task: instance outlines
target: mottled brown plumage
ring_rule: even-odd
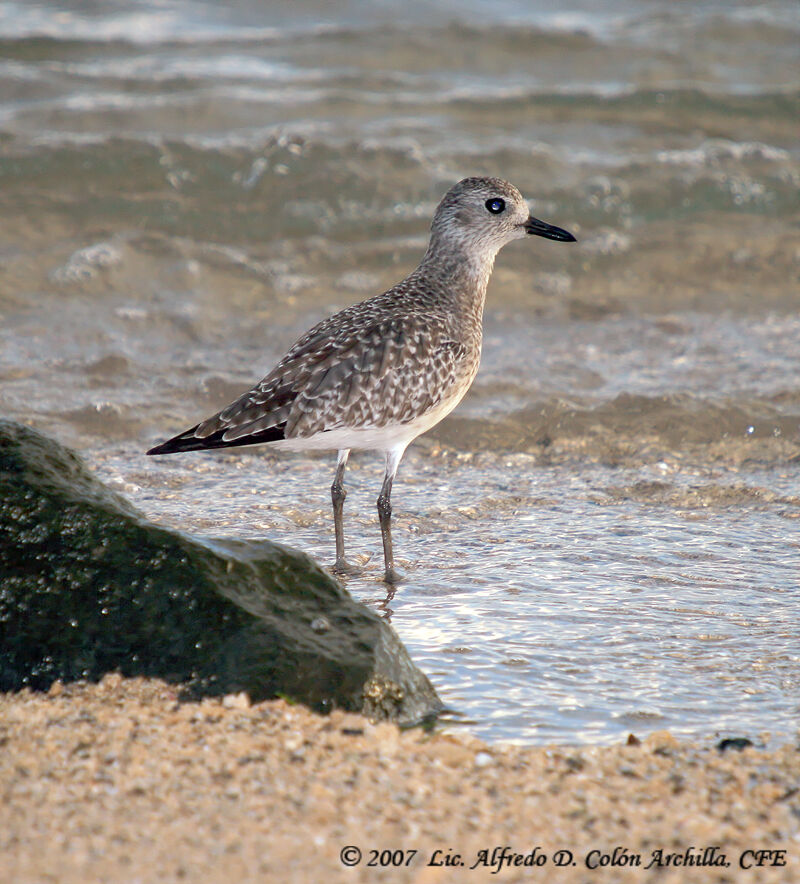
[[[389,492],[401,455],[411,440],[437,422],[457,405],[477,374],[481,353],[483,309],[486,289],[497,252],[505,243],[530,233],[564,241],[575,239],[567,232],[532,218],[523,197],[513,185],[497,178],[468,178],[451,188],[439,204],[432,223],[430,244],[418,268],[389,291],[338,312],[310,329],[262,381],[223,410],[147,453],[157,454],[267,442],[284,449],[339,449],[337,476],[332,489],[337,540],[337,570],[345,570],[341,509],[345,494],[342,479],[349,449],[377,449],[386,452],[387,468],[379,504],[388,582],[396,579],[391,552]]]

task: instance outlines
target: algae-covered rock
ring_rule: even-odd
[[[202,541],[151,524],[126,501],[96,480],[73,453],[36,431],[0,419],[0,690],[45,689],[55,680],[98,679],[106,672],[155,676],[186,683],[195,695],[247,691],[253,701],[283,695],[322,710],[338,707],[409,724],[434,716],[442,706],[427,678],[413,664],[396,635],[380,617],[352,599],[340,585],[305,555],[272,542]]]

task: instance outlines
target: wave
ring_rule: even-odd
[[[18,212],[34,205],[37,211],[67,216],[75,210],[75,194],[92,193],[92,201],[85,210],[102,223],[135,223],[166,232],[203,230],[203,237],[225,241],[317,235],[343,235],[380,230],[383,237],[402,237],[419,230],[420,205],[428,212],[447,185],[469,173],[501,173],[536,198],[541,215],[557,212],[565,225],[581,223],[582,254],[635,253],[641,223],[680,217],[683,223],[710,212],[767,215],[772,219],[795,217],[800,160],[784,148],[763,142],[710,139],[689,148],[639,150],[613,158],[525,139],[451,143],[445,151],[437,143],[424,143],[404,128],[354,139],[332,120],[311,125],[268,126],[256,131],[231,131],[221,127],[219,134],[167,138],[146,130],[136,137],[87,132],[38,134],[34,140],[7,139],[0,152],[0,172],[5,176],[4,201]],[[177,97],[160,109],[164,115],[186,112],[186,103]],[[122,94],[124,112],[132,113]]]
[[[622,393],[611,400],[594,405],[580,405],[561,398],[549,399],[499,418],[471,418],[452,415],[430,433],[441,443],[460,450],[501,450],[537,453],[549,460],[558,460],[577,456],[593,458],[607,462],[652,461],[654,457],[712,447],[720,460],[785,461],[800,459],[800,412],[797,408],[797,393],[793,394],[794,406],[779,407],[765,400],[716,400],[684,393],[650,396]]]
[[[249,10],[244,3],[222,11],[208,3],[188,2],[170,7],[160,3],[140,2],[134,10],[86,9],[84,4],[70,10],[68,2],[55,10],[45,5],[6,0],[0,9],[0,22],[5,38],[144,44],[184,43],[259,42],[295,37],[345,39],[366,34],[374,38],[400,31],[407,35],[441,32],[467,41],[473,38],[503,38],[511,45],[546,37],[550,45],[574,47],[625,39],[663,46],[667,36],[685,35],[687,40],[700,34],[707,40],[722,38],[733,44],[749,37],[777,45],[788,43],[800,28],[793,3],[774,0],[721,13],[717,6],[701,4],[675,11],[668,2],[627,11],[597,3],[592,10],[548,10],[523,1],[498,4],[492,0],[473,0],[457,8],[448,2],[405,3],[402,7],[384,8],[379,4],[325,3],[315,16],[313,8],[278,13],[255,2]]]

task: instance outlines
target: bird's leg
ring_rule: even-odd
[[[347,574],[353,571],[345,560],[344,547],[343,512],[343,505],[347,495],[343,482],[345,469],[349,454],[349,448],[338,452],[337,466],[334,480],[331,489],[335,531],[336,559],[333,570],[339,574]]]
[[[380,495],[377,502],[383,544],[385,567],[385,579],[388,584],[396,582],[394,569],[391,533],[391,508],[390,495],[393,477],[387,474],[384,479]]]
[[[406,445],[386,451],[386,462],[384,479],[377,505],[383,543],[385,567],[385,583],[395,584],[401,581],[402,575],[397,572],[394,567],[391,531],[391,503],[390,499],[393,480]]]

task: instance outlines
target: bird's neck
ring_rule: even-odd
[[[424,257],[414,274],[436,293],[437,301],[450,307],[464,317],[481,323],[486,292],[493,267],[497,249],[482,250],[472,245],[468,248],[454,248],[451,242],[445,245],[432,238]]]

